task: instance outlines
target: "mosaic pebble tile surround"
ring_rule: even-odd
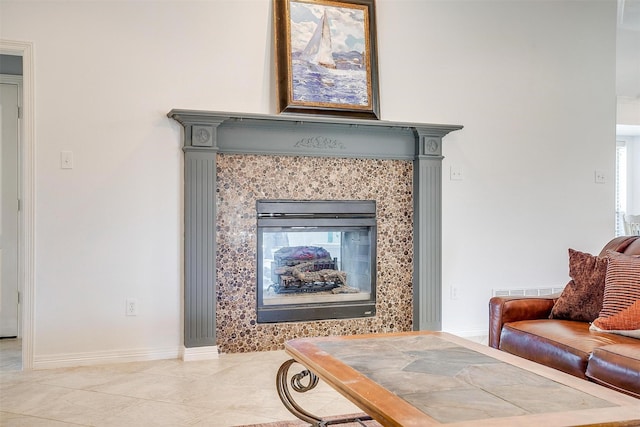
[[[413,225],[413,166],[411,161],[393,160],[222,154],[217,155],[217,213],[216,228],[217,250],[217,281],[216,334],[219,351],[227,353],[262,351],[282,349],[285,341],[301,337],[408,331],[412,328]],[[338,200],[376,200],[378,223],[377,295],[376,316],[368,318],[268,324],[257,324],[256,319],[256,203],[257,199]]]

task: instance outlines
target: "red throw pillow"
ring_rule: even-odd
[[[572,280],[566,286],[551,310],[550,318],[562,319],[587,322],[591,322],[598,317],[602,307],[607,266],[607,259],[595,256],[569,248],[569,274]]]
[[[591,329],[621,334],[640,338],[640,257],[621,254],[613,251],[607,251],[609,262],[606,276],[603,306],[598,318],[594,320]]]

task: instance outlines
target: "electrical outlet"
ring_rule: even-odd
[[[594,175],[594,181],[595,183],[602,184],[606,183],[606,175],[604,171],[600,170],[595,170]]]
[[[455,181],[460,181],[464,179],[464,172],[462,168],[460,167],[455,166],[451,166],[450,169],[450,180]]]
[[[453,300],[457,300],[459,296],[459,291],[458,287],[454,286],[452,286],[450,290],[451,294],[451,299]]]
[[[133,298],[127,298],[126,301],[126,315],[129,316],[136,316],[138,315],[138,311],[137,300]]]

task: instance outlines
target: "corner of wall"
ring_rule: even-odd
[[[625,125],[633,125],[640,126],[640,99],[628,97],[619,96],[617,99],[617,119],[615,123]]]

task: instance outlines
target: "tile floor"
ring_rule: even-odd
[[[0,372],[20,370],[22,365],[21,344],[22,339],[0,339]]]
[[[283,351],[253,353],[223,354],[217,360],[190,362],[166,360],[20,372],[19,341],[0,340],[0,426],[15,427],[113,426],[117,427],[172,426],[204,426],[223,427],[296,419],[283,406],[277,395],[275,387],[275,375],[280,365],[289,358]],[[321,380],[316,388],[306,394],[296,395],[297,402],[312,413],[324,416],[362,412]],[[478,342],[486,342],[486,337],[479,337]],[[12,344],[17,351],[7,350]]]
[[[289,358],[283,351],[257,353],[223,354],[216,360],[191,362],[167,360],[33,371],[28,372],[4,370],[0,371],[0,426],[54,427],[73,426],[172,426],[231,426],[296,419],[283,406],[275,391],[275,375],[281,363]],[[312,391],[297,400],[310,412],[324,415],[362,412],[322,382]],[[2,352],[3,363],[8,352]]]

